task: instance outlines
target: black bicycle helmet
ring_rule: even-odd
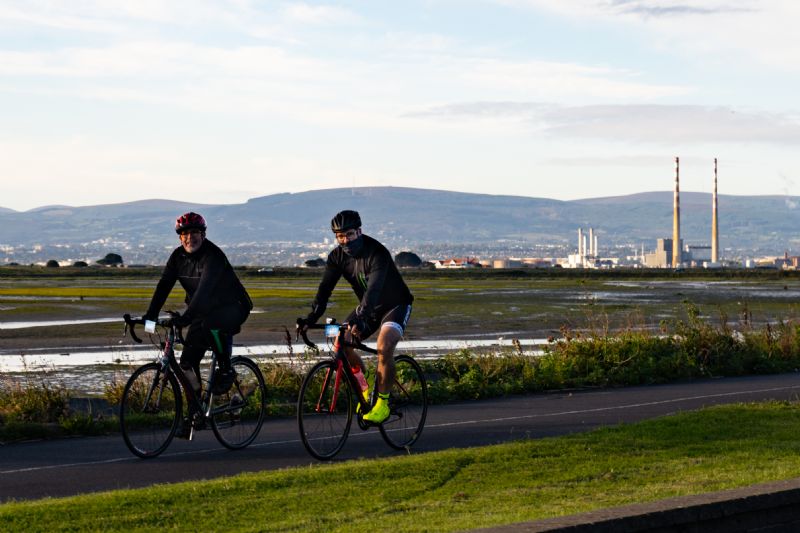
[[[334,216],[331,221],[331,228],[334,233],[345,232],[352,229],[358,229],[362,225],[359,213],[351,210],[343,210]]]

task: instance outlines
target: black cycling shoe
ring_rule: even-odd
[[[186,416],[182,421],[175,434],[175,438],[189,440],[192,434],[192,425],[190,419]]]
[[[215,394],[223,394],[227,392],[235,381],[236,375],[235,371],[231,368],[226,370],[220,370],[215,377],[215,381],[212,392]]]

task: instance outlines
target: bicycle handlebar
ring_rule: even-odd
[[[305,329],[298,323],[296,327],[298,335],[301,336],[305,344],[311,348],[318,351],[317,345],[308,339],[307,330],[312,329],[319,329],[323,330],[330,326],[336,326],[339,330],[340,334],[349,327],[349,323],[338,324],[334,322],[330,324],[307,324]],[[342,339],[341,344],[371,353],[377,353],[377,351],[365,345],[361,342],[357,340],[349,341]]]
[[[315,350],[319,350],[316,344],[309,340],[307,333],[307,329],[324,329],[326,326],[319,324],[308,324],[305,329],[298,323],[296,326],[297,334],[302,337],[303,340],[306,345]]]
[[[128,332],[130,333],[132,339],[137,343],[142,343],[142,340],[135,334],[135,327],[137,324],[144,325],[146,321],[143,317],[139,318],[132,318],[131,315],[126,313],[122,316],[125,322],[125,329],[123,336]],[[155,320],[156,325],[166,328],[169,328],[173,326],[173,316],[168,318]]]

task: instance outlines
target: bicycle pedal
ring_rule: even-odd
[[[364,420],[362,416],[360,414],[357,419],[357,423],[360,429],[364,431],[368,430],[372,425],[372,424]]]

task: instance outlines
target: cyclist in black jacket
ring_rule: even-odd
[[[310,313],[307,317],[298,319],[298,325],[304,328],[316,322],[324,314],[329,298],[339,279],[343,277],[349,282],[360,302],[346,320],[350,327],[350,333],[363,341],[378,330],[377,346],[378,358],[376,386],[378,393],[377,401],[370,411],[363,416],[365,420],[378,424],[389,416],[388,397],[394,378],[394,351],[405,330],[411,311],[413,297],[398,270],[389,251],[378,241],[362,233],[360,215],[355,211],[346,210],[337,214],[331,221],[331,227],[339,244],[328,256],[326,268]],[[364,397],[368,397],[367,383],[363,375],[363,362],[353,349],[347,347],[347,356],[360,383]]]
[[[216,381],[215,393],[224,393],[229,389],[235,377],[230,363],[233,335],[240,331],[252,308],[252,302],[222,250],[206,238],[206,222],[201,215],[191,212],[178,217],[175,228],[182,244],[174,250],[169,258],[158,283],[145,316],[148,320],[155,320],[176,282],[180,283],[186,294],[185,301],[187,307],[183,314],[175,319],[178,326],[189,326],[179,364],[197,392],[200,388],[200,362],[207,350],[212,349],[217,355],[220,373]]]

